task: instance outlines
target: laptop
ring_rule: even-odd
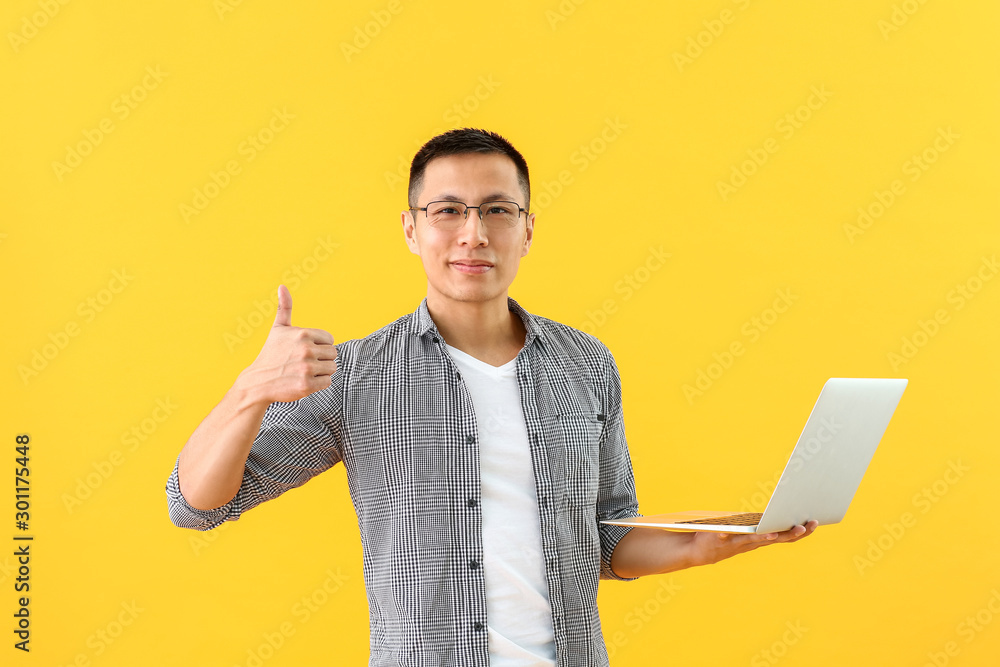
[[[763,513],[748,513],[713,511],[692,511],[601,521],[605,524],[639,527],[651,527],[681,531],[712,531],[730,533],[761,533],[780,532],[814,519],[821,525],[837,523],[842,520],[907,385],[908,379],[858,378],[830,378],[824,385]]]

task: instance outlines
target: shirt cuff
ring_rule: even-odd
[[[602,564],[600,578],[622,581],[635,581],[638,577],[627,578],[618,576],[611,568],[611,562],[613,553],[619,541],[632,530],[632,526],[622,526],[605,524],[601,524],[599,529],[601,533],[602,553]]]
[[[180,490],[178,471],[179,456],[167,481],[165,489],[167,495],[169,516],[175,526],[205,531],[216,527],[228,520],[235,520],[238,516],[229,517],[232,512],[233,500],[215,509],[206,510],[193,507],[187,502]]]

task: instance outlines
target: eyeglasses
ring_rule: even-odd
[[[429,224],[439,229],[454,230],[461,228],[464,224],[470,210],[475,209],[479,211],[479,217],[488,229],[502,229],[514,227],[519,221],[521,212],[527,212],[515,202],[505,201],[497,201],[485,202],[478,206],[469,206],[464,203],[455,201],[434,201],[429,203],[424,207],[409,209],[413,211],[424,211]]]

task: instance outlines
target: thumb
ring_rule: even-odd
[[[289,290],[283,284],[278,287],[278,305],[273,327],[284,326],[291,326],[291,321],[292,299]]]

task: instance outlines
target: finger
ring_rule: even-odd
[[[818,526],[818,521],[812,520],[804,524],[805,531],[801,534],[795,537],[792,541],[797,541],[812,534]]]
[[[804,525],[797,525],[787,530],[777,533],[777,538],[773,541],[784,543],[796,541],[810,532]]]
[[[322,329],[314,328],[301,328],[300,330],[307,338],[311,342],[317,345],[330,346],[334,345],[334,338],[330,333]]]
[[[283,284],[278,287],[278,305],[273,327],[284,326],[291,326],[291,321],[292,299],[290,293]]]
[[[310,394],[330,387],[332,383],[330,375],[317,375],[308,379],[308,388]]]
[[[734,546],[746,550],[751,550],[763,546],[787,541],[788,531],[778,533],[774,532],[769,533],[749,534],[734,536]]]
[[[726,540],[732,548],[742,548],[760,546],[774,540],[774,533],[752,534],[728,534]]]
[[[316,352],[316,359],[322,361],[333,361],[338,355],[338,351],[335,345],[318,344],[314,348]]]
[[[318,361],[313,365],[314,377],[328,377],[334,374],[338,367],[336,361],[330,360],[326,360],[324,361]]]

